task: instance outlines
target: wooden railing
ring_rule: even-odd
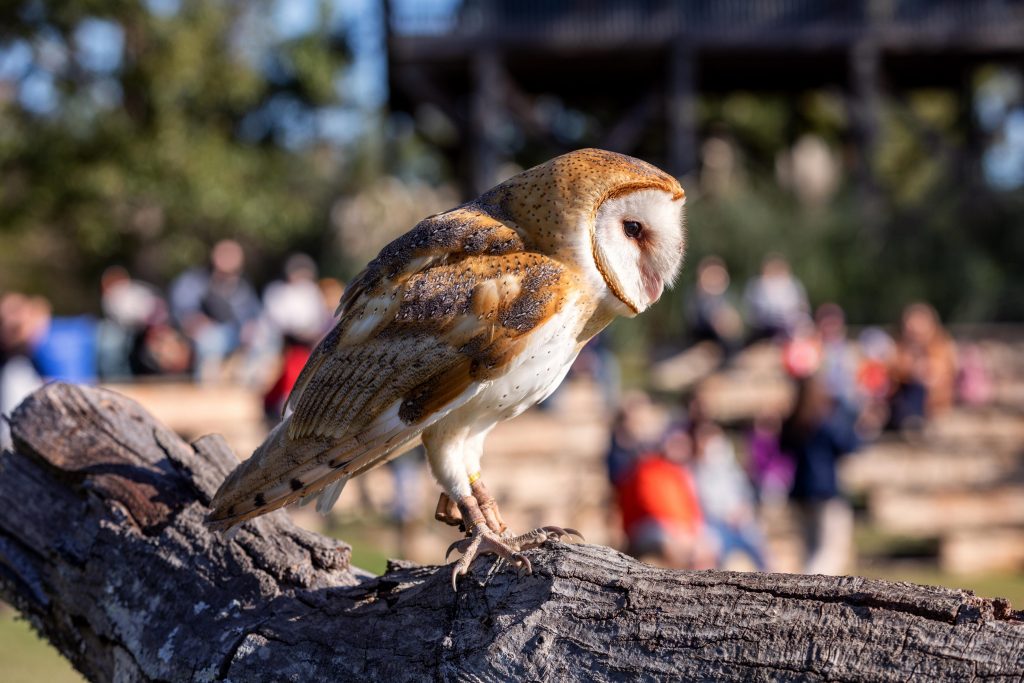
[[[428,4],[413,0],[390,0],[390,32],[400,36],[431,36],[494,37],[509,42],[531,38],[557,38],[568,41],[607,40],[711,32],[718,34],[740,34],[753,30],[787,33],[820,30],[853,38],[869,30],[974,32],[1004,32],[1010,27],[1024,26],[1024,3],[1017,0],[854,0],[847,2],[822,2],[818,0],[636,0],[628,3],[620,0],[455,0]]]

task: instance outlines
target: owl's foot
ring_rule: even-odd
[[[532,574],[532,565],[522,551],[539,547],[550,541],[558,541],[575,536],[583,540],[583,536],[575,529],[552,526],[538,528],[518,536],[498,535],[486,527],[478,528],[472,535],[451,544],[446,553],[446,560],[454,550],[463,554],[454,564],[452,575],[453,590],[457,590],[457,577],[466,574],[473,560],[478,556],[486,554],[493,554],[504,559],[515,568],[519,576]]]
[[[453,550],[458,550],[462,555],[454,564],[452,575],[453,590],[457,590],[457,580],[460,575],[465,575],[474,559],[479,555],[492,554],[504,559],[515,568],[520,576],[532,574],[532,565],[522,551],[538,547],[549,541],[557,541],[573,536],[583,537],[578,531],[555,526],[542,527],[518,536],[513,536],[495,531],[474,494],[461,499],[458,506],[463,520],[470,520],[470,533],[468,537],[455,542],[449,546],[446,556],[446,561]],[[502,522],[501,529],[506,528]]]
[[[572,528],[555,526],[546,526],[534,529],[518,536],[506,537],[506,542],[521,551],[538,547],[549,541],[560,541],[577,537],[582,541],[586,540],[578,530]]]
[[[453,550],[457,550],[463,554],[454,564],[451,579],[453,590],[457,591],[457,580],[459,576],[466,574],[473,560],[479,555],[490,554],[496,555],[505,560],[514,567],[520,576],[532,574],[532,566],[528,558],[502,538],[489,529],[485,527],[476,530],[472,536],[453,543],[449,548],[446,554],[446,559]]]

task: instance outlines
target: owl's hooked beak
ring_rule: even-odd
[[[644,291],[647,297],[647,307],[653,305],[660,297],[664,291],[665,285],[661,277],[645,262],[641,269],[642,282],[644,287]]]

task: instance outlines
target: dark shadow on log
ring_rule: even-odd
[[[217,435],[187,445],[130,400],[107,391],[53,383],[36,393],[17,409],[11,421],[16,450],[0,459],[0,591],[83,672],[92,680],[259,680],[588,679],[712,679],[966,680],[973,677],[1019,679],[1024,668],[1024,618],[1004,601],[978,598],[970,592],[846,577],[666,571],[647,566],[601,546],[555,544],[530,554],[535,574],[523,578],[480,560],[453,595],[447,568],[394,564],[377,578],[350,567],[348,546],[298,528],[281,511],[251,522],[230,542],[202,526],[208,501],[236,460]]]

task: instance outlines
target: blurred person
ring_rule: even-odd
[[[841,307],[834,303],[825,303],[818,307],[815,313],[815,322],[821,350],[820,371],[826,390],[835,401],[852,415],[859,413],[862,402],[857,383],[857,352],[847,338],[847,330],[845,324],[845,315]]]
[[[28,358],[39,375],[45,380],[55,380],[77,383],[93,383],[97,377],[97,324],[91,316],[53,317],[51,303],[44,297],[12,293],[5,296],[6,320],[10,328],[7,333],[10,338],[15,340],[21,354]]]
[[[422,507],[423,479],[425,456],[422,446],[418,446],[408,452],[388,462],[386,466],[391,474],[393,481],[393,495],[389,507],[390,518],[397,528],[398,536],[398,546],[397,551],[400,558],[409,559],[415,555],[415,545],[417,541],[416,527]]]
[[[851,416],[830,396],[821,376],[813,375],[799,381],[795,406],[783,425],[780,441],[781,448],[794,458],[795,468],[791,497],[797,508],[806,548],[804,573],[839,574],[846,570],[849,562],[853,529],[852,508],[838,490],[837,465],[839,459],[857,449],[860,445]]]
[[[822,341],[811,319],[805,318],[795,324],[788,337],[782,341],[782,356],[783,368],[790,377],[798,380],[809,376],[819,371],[823,360],[823,352]]]
[[[316,265],[312,258],[304,254],[293,254],[286,260],[284,268],[284,279],[269,284],[264,295],[264,317],[272,332],[280,340],[276,345],[280,347],[280,370],[274,383],[264,395],[264,405],[267,416],[275,421],[283,415],[286,401],[314,347],[321,337],[330,321],[316,277],[317,273]]]
[[[733,446],[721,427],[698,411],[691,410],[691,431],[694,455],[692,468],[702,511],[709,531],[714,536],[717,553],[717,567],[724,567],[734,552],[740,552],[748,557],[758,571],[767,570],[763,538],[756,519],[754,495],[747,475],[738,464]]]
[[[978,406],[988,404],[993,399],[994,391],[991,373],[980,346],[974,342],[962,347],[959,354],[960,370],[957,380],[957,394],[960,400],[967,405]]]
[[[685,428],[676,427],[667,433],[659,450],[650,450],[641,454],[631,471],[615,488],[624,530],[628,540],[628,554],[648,562],[674,568],[708,568],[714,565],[714,550],[704,533],[704,522],[695,483],[687,465],[692,457],[693,443]]]
[[[711,341],[721,348],[724,361],[728,362],[742,345],[743,323],[741,315],[728,296],[730,277],[723,260],[716,256],[707,256],[698,265],[697,283],[690,304],[689,324],[691,337],[694,342]]]
[[[780,439],[782,422],[779,414],[768,410],[763,410],[756,415],[747,437],[747,444],[749,455],[748,467],[762,506],[767,509],[780,509],[788,498],[793,481],[795,468],[794,460],[780,448]]]
[[[98,362],[100,376],[106,379],[125,379],[133,374],[132,357],[137,345],[137,338],[145,333],[147,326],[161,318],[166,320],[167,312],[166,304],[155,287],[132,277],[124,267],[115,265],[105,269],[101,277],[101,309],[104,315],[98,326]]]
[[[752,342],[764,339],[784,338],[790,336],[798,323],[807,318],[810,309],[805,289],[801,282],[794,276],[787,260],[779,254],[770,254],[763,261],[760,275],[751,280],[745,289],[744,298],[748,313],[748,323],[751,329],[748,341]]]
[[[647,431],[646,427],[647,415],[651,407],[650,397],[642,391],[629,391],[621,398],[620,405],[613,418],[608,447],[605,459],[608,477],[611,484],[616,487],[629,475],[640,454],[653,449],[654,445],[646,436]]]
[[[34,350],[33,361],[45,379],[77,383],[95,383],[98,377],[97,352],[98,324],[92,315],[79,315],[77,316],[52,316],[44,337]]]
[[[324,333],[329,329],[336,315],[337,310],[346,287],[344,283],[336,278],[330,277],[325,277],[318,280],[318,287],[320,291],[327,321],[325,327]]]
[[[897,341],[891,373],[893,385],[893,393],[890,403],[890,426],[895,429],[920,428],[926,420],[944,412],[951,407],[955,396],[955,385],[957,373],[957,357],[954,343],[946,331],[942,328],[936,311],[928,304],[919,302],[907,306],[903,313],[900,335]]]
[[[857,384],[864,402],[862,412],[874,424],[881,426],[886,424],[889,419],[889,398],[891,394],[890,368],[892,364],[895,351],[895,343],[888,333],[877,327],[868,327],[862,331],[858,337],[858,344],[860,351],[860,361],[857,372]]]
[[[43,380],[30,358],[34,344],[41,338],[45,331],[49,309],[44,300],[35,300],[20,293],[7,293],[0,296],[0,449],[12,447],[9,426],[3,416],[7,416],[26,398],[43,384]]]
[[[273,282],[267,286],[263,298],[264,314],[282,336],[306,344],[314,343],[320,339],[331,317],[326,313],[322,294],[317,279],[317,265],[309,255],[298,253],[288,256],[283,269],[284,279]]]
[[[170,324],[169,316],[160,314],[148,323],[135,340],[129,356],[131,371],[136,376],[167,375],[185,375],[193,365],[193,354],[191,345],[181,332]]]
[[[208,267],[190,269],[178,276],[171,285],[170,300],[173,317],[181,329],[194,345],[196,354],[194,372],[196,379],[207,381],[219,377],[222,362],[252,336],[261,310],[260,303],[252,286],[244,277],[244,253],[240,244],[234,240],[226,239],[215,244],[211,251]]]

